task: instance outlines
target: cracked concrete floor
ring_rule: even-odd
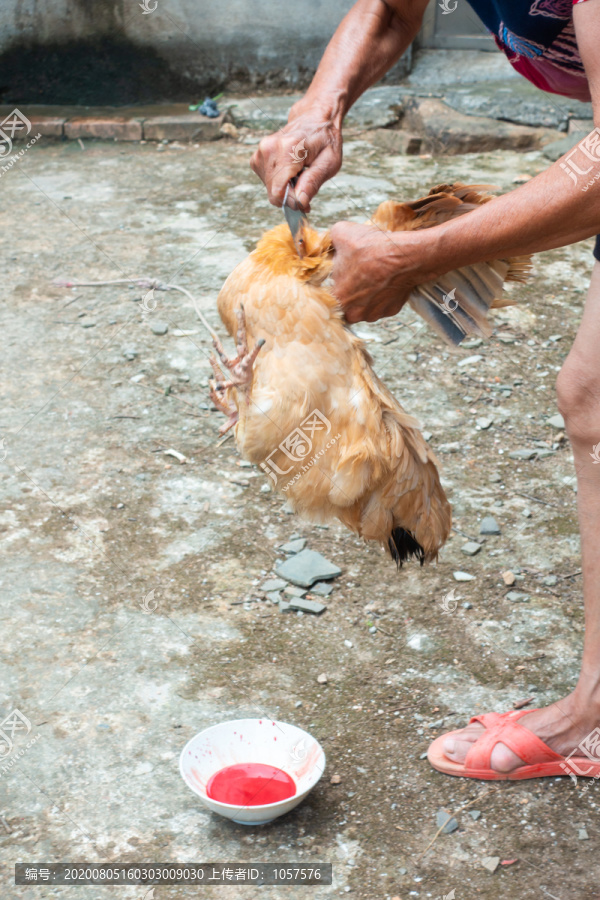
[[[13,866],[16,861],[332,861],[333,886],[261,889],[269,897],[439,898],[454,889],[456,898],[589,898],[597,896],[598,791],[560,779],[488,786],[438,775],[421,757],[432,737],[485,710],[501,710],[532,695],[536,706],[561,696],[576,678],[582,633],[580,561],[570,449],[545,422],[555,412],[554,379],[577,327],[591,261],[591,241],[541,255],[531,284],[512,288],[519,305],[497,313],[498,333],[488,344],[452,355],[408,313],[376,325],[359,326],[387,383],[429,432],[454,509],[456,529],[437,566],[396,569],[376,548],[363,546],[339,528],[314,528],[286,514],[281,497],[261,491],[262,473],[239,466],[233,441],[218,443],[219,416],[207,404],[209,341],[186,297],[157,292],[157,308],[146,314],[138,291],[124,286],[63,290],[52,279],[104,280],[146,275],[181,284],[193,292],[216,328],[215,299],[222,281],[263,231],[281,220],[248,170],[249,146],[226,141],[193,147],[40,141],[2,180],[4,280],[0,392],[2,584],[2,716],[17,708],[33,725],[0,770],[2,898],[143,896],[137,887],[14,887]],[[204,726],[258,711],[308,728],[324,745],[329,767],[316,789],[293,813],[259,830],[232,824],[203,810],[178,775],[177,756],[187,740]],[[342,217],[361,218],[389,196],[415,198],[439,181],[460,179],[512,189],[514,177],[544,168],[542,155],[501,152],[444,159],[384,156],[365,133],[348,137],[343,173],[323,189],[311,218],[323,227]],[[255,594],[291,533],[299,534],[343,569],[322,617],[283,615]],[[420,858],[435,833],[437,809],[455,810],[481,794],[472,807],[482,815],[458,814],[459,828]],[[469,559],[460,550],[487,512],[495,515],[503,531]],[[212,889],[157,887],[156,900],[216,895]],[[529,602],[510,602],[500,573],[512,568]],[[511,461],[509,452],[537,443],[556,452],[530,461]],[[490,874],[480,863],[487,856],[519,860]],[[227,898],[254,898],[257,888],[230,887]],[[441,600],[454,586],[460,603],[447,614]],[[476,577],[458,585],[451,574],[460,568]],[[188,457],[185,465],[163,453],[171,447]],[[147,615],[142,603],[152,589],[156,609]],[[169,325],[166,335],[152,333],[157,320]],[[480,416],[494,419],[489,429],[477,430]]]

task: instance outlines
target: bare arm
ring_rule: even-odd
[[[411,234],[373,235],[372,231],[349,223],[340,223],[331,230],[336,253],[336,263],[333,274],[336,294],[344,307],[348,321],[373,320],[397,313],[414,284],[421,283],[447,271],[484,260],[537,252],[577,242],[600,232],[600,142],[592,143],[599,135],[593,135],[590,144],[592,160],[579,150],[573,160],[581,171],[571,176],[561,166],[561,161],[573,171],[567,155],[526,184],[462,217],[424,231]],[[574,7],[574,18],[578,44],[590,85],[596,126],[600,126],[600,57],[596,51],[600,41],[600,0],[589,0]],[[373,293],[374,278],[378,289]]]
[[[252,168],[266,184],[270,202],[281,206],[286,185],[290,179],[306,166],[297,183],[296,194],[301,204],[307,209],[322,184],[340,169],[342,158],[342,124],[344,116],[359,96],[391,67],[408,47],[418,32],[427,0],[358,0],[340,24],[328,46],[306,95],[292,107],[285,129],[262,140],[251,160]],[[293,148],[302,141],[308,154],[306,158],[294,159]]]

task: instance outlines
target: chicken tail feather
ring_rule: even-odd
[[[388,540],[389,549],[393,559],[396,563],[398,568],[402,567],[403,563],[412,558],[418,559],[422,567],[425,557],[425,552],[423,548],[409,531],[401,527],[394,527]]]

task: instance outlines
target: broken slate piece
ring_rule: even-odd
[[[287,599],[299,599],[303,597],[306,593],[306,589],[300,588],[292,585],[288,585],[283,591],[284,595]]]
[[[580,828],[578,831],[578,839],[581,840],[589,840],[589,836],[587,831],[586,828]]]
[[[278,575],[296,585],[308,588],[318,581],[338,577],[343,571],[316,551],[305,549],[292,556],[277,566],[275,570]]]
[[[446,810],[440,809],[436,815],[436,821],[437,827],[442,829],[443,834],[450,834],[459,828],[457,820],[450,815]]]
[[[280,549],[287,554],[295,554],[299,552],[305,548],[306,544],[306,538],[298,538],[281,545]]]
[[[565,426],[565,422],[563,416],[559,413],[558,413],[546,420],[546,424],[558,430],[564,430]]]
[[[471,541],[470,541],[461,546],[461,551],[465,554],[469,556],[473,556],[477,554],[481,549],[481,544]]]
[[[461,582],[467,582],[475,579],[476,576],[466,572],[460,570],[453,572],[453,576],[456,581]]]
[[[553,586],[557,584],[558,580],[557,576],[553,575],[548,575],[550,576],[547,576],[542,579],[542,583],[547,586]]]
[[[496,870],[500,862],[500,857],[486,857],[482,859],[482,866],[487,869],[490,873],[494,873]]]
[[[270,591],[266,593],[266,599],[274,604],[278,604],[282,600],[281,595],[279,591]]]
[[[260,590],[267,592],[278,591],[282,590],[287,586],[287,582],[281,579],[273,578],[269,579],[262,584]]]
[[[316,601],[307,600],[307,599],[296,598],[290,600],[290,606],[295,610],[299,610],[303,612],[319,615],[323,613],[327,609],[326,605]]]
[[[535,449],[519,449],[509,453],[509,458],[515,460],[530,460],[537,456],[538,451]]]
[[[318,582],[311,587],[311,593],[316,594],[320,596],[329,596],[333,589],[333,585],[326,582]]]
[[[510,591],[505,598],[511,602],[529,602],[529,594],[514,591]]]
[[[476,821],[481,815],[481,811],[477,810],[471,810],[470,809],[469,814],[472,819]]]
[[[288,613],[293,611],[291,606],[290,603],[283,600],[280,600],[278,605],[280,613]]]
[[[482,521],[480,527],[480,534],[487,535],[500,535],[501,531],[499,526],[494,517],[490,516],[486,516]]]
[[[476,425],[478,425],[481,430],[486,430],[490,428],[493,423],[493,419],[486,417],[480,417],[476,419]]]

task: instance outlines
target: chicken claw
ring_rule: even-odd
[[[210,397],[216,407],[222,412],[229,417],[227,422],[219,429],[220,433],[225,433],[238,422],[238,408],[227,402],[226,393],[230,388],[234,387],[248,398],[252,380],[254,362],[264,343],[264,339],[258,340],[252,352],[248,349],[244,309],[241,305],[237,311],[238,325],[238,331],[236,348],[237,356],[231,359],[228,358],[221,343],[216,337],[213,341],[214,348],[223,365],[230,373],[229,380],[225,380],[225,376],[219,366],[215,357],[211,356],[210,361],[215,377],[210,383]]]

